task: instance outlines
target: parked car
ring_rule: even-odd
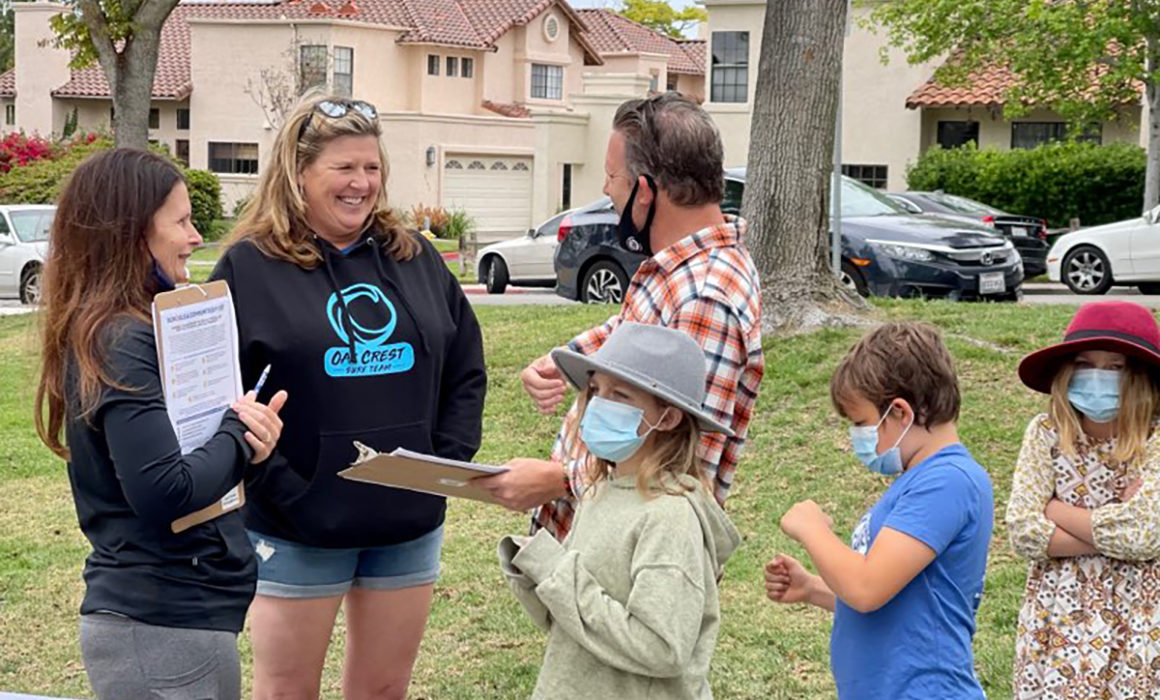
[[[928,213],[961,220],[980,222],[993,227],[1011,240],[1023,260],[1025,276],[1035,277],[1046,273],[1046,256],[1049,248],[1047,222],[1042,218],[1010,214],[975,200],[939,191],[931,192],[914,192],[894,193],[887,195],[901,204],[912,213]]]
[[[1062,281],[1076,294],[1104,294],[1112,285],[1137,286],[1143,294],[1160,294],[1160,206],[1137,218],[1088,228],[1065,234],[1056,239],[1047,256],[1048,278],[1056,282]]]
[[[843,284],[863,295],[963,298],[1019,299],[1024,269],[1012,243],[992,228],[980,223],[950,220],[936,216],[911,214],[885,195],[845,176],[842,180],[842,237],[841,268]],[[557,295],[586,302],[619,303],[634,272],[644,258],[621,248],[617,234],[618,217],[609,203],[598,209],[594,202],[590,216],[582,223],[573,224],[561,241],[556,253]],[[727,170],[722,211],[735,214],[740,210],[746,175],[744,167]]]
[[[47,254],[49,233],[56,209],[53,205],[0,205],[0,280],[0,298],[18,298],[24,304],[37,304],[40,300],[43,263]]]
[[[557,245],[557,235],[560,225],[569,212],[564,212],[554,216],[536,228],[528,230],[525,236],[492,244],[480,249],[477,255],[478,282],[485,284],[488,292],[494,294],[503,294],[507,286],[552,287],[556,281],[553,262]]]

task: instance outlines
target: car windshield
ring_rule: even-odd
[[[55,209],[41,209],[37,210],[10,211],[9,217],[18,239],[22,242],[28,243],[48,240],[49,233],[55,213]]]
[[[956,195],[941,193],[934,193],[926,195],[931,200],[957,213],[973,215],[994,215],[1002,212],[979,202]]]
[[[842,217],[860,217],[905,214],[909,213],[906,209],[885,195],[857,181],[847,177],[842,177],[841,210]]]

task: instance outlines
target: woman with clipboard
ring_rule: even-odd
[[[252,467],[268,458],[282,431],[278,411],[287,398],[283,391],[263,406],[252,392],[236,402],[207,443],[183,456],[166,409],[150,312],[154,295],[187,281],[186,260],[203,240],[192,224],[188,191],[177,167],[153,153],[119,148],[92,156],[74,172],[59,200],[44,274],[42,368],[36,399],[36,423],[39,436],[52,451],[66,460],[80,527],[93,546],[84,568],[86,591],[81,607],[80,642],[85,667],[97,698],[239,699],[240,675],[236,638],[255,590],[256,564],[239,511],[233,511],[175,534],[171,522],[221,499]]]

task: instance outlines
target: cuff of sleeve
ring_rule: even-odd
[[[505,576],[510,580],[532,585],[531,581],[519,568],[514,565],[512,560],[520,552],[520,546],[513,535],[508,535],[501,539],[497,546],[497,555],[499,559],[501,569]]]
[[[551,575],[557,564],[566,551],[555,538],[545,530],[541,529],[536,535],[519,550],[511,560],[511,564],[537,584]]]
[[[1104,553],[1116,551],[1114,538],[1108,538],[1108,531],[1112,529],[1115,523],[1114,515],[1111,509],[1106,506],[1102,508],[1096,508],[1090,511],[1091,521],[1091,529],[1093,545],[1097,551]]]

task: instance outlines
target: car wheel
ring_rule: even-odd
[[[1061,271],[1061,276],[1068,289],[1077,294],[1104,294],[1110,287],[1113,281],[1111,268],[1107,258],[1099,249],[1088,246],[1082,246],[1069,252],[1063,260]]]
[[[868,288],[862,275],[853,264],[844,260],[841,264],[839,280],[841,285],[845,288],[858,294],[863,297],[869,296]]]
[[[19,291],[21,303],[33,305],[39,304],[41,299],[42,268],[38,265],[30,268],[22,274]]]
[[[485,268],[485,283],[488,293],[493,294],[500,294],[504,293],[509,280],[508,272],[506,264],[503,259],[497,256],[493,256],[489,258]]]
[[[1160,295],[1160,283],[1142,283],[1137,286],[1141,294],[1150,295]]]
[[[584,303],[609,303],[620,304],[623,300],[628,281],[627,276],[621,267],[614,262],[602,260],[590,267],[586,273],[581,286],[580,301]]]

